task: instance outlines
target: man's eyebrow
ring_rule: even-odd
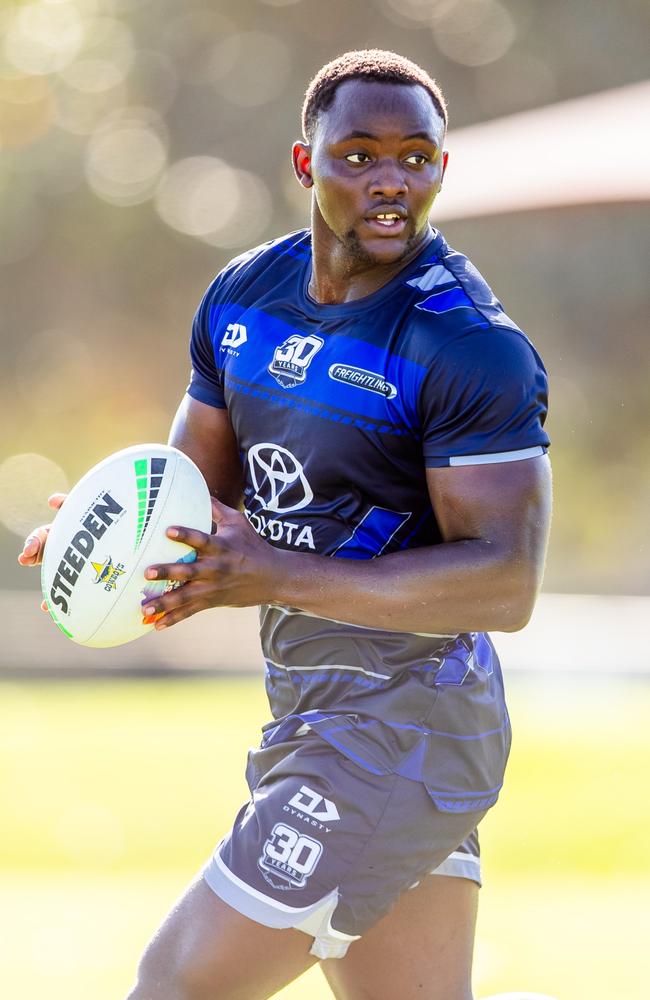
[[[382,138],[367,131],[355,130],[336,140],[338,142],[345,142],[357,139],[368,139],[372,141],[380,142]],[[403,136],[403,141],[408,141],[416,139],[421,139],[426,141],[432,145],[438,146],[439,142],[426,131],[420,131]]]

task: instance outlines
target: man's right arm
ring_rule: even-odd
[[[182,451],[196,463],[206,480],[211,494],[227,505],[236,508],[240,505],[243,487],[242,467],[235,437],[226,408],[207,405],[186,394],[174,417],[168,443]]]

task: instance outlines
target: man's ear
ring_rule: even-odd
[[[295,174],[299,182],[303,187],[308,188],[313,187],[313,180],[311,172],[311,146],[302,142],[295,142],[292,148],[292,161]]]
[[[439,188],[443,186],[442,185],[447,167],[448,163],[449,155],[448,151],[444,150],[442,154],[442,166],[440,182]]]

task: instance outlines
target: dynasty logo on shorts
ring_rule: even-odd
[[[335,803],[309,788],[308,786],[302,785],[299,791],[293,795],[287,804],[283,806],[283,810],[290,813],[292,817],[297,818],[327,833],[331,832],[331,827],[325,825],[329,822],[340,821],[340,816]]]
[[[284,891],[304,888],[308,878],[315,869],[323,850],[322,843],[301,833],[284,823],[276,823],[269,837],[264,845],[262,854],[258,860],[258,866],[264,878],[272,887]]]

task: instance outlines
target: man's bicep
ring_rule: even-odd
[[[458,541],[464,539],[481,539],[502,548],[504,554],[529,561],[541,576],[546,551],[551,513],[551,471],[547,455],[513,462],[427,469],[427,482],[431,501],[444,541]]]
[[[208,405],[186,394],[175,415],[170,432],[169,443],[189,456],[198,465],[206,480],[211,493],[230,506],[238,507],[242,493],[242,472],[237,443],[226,408]]]

